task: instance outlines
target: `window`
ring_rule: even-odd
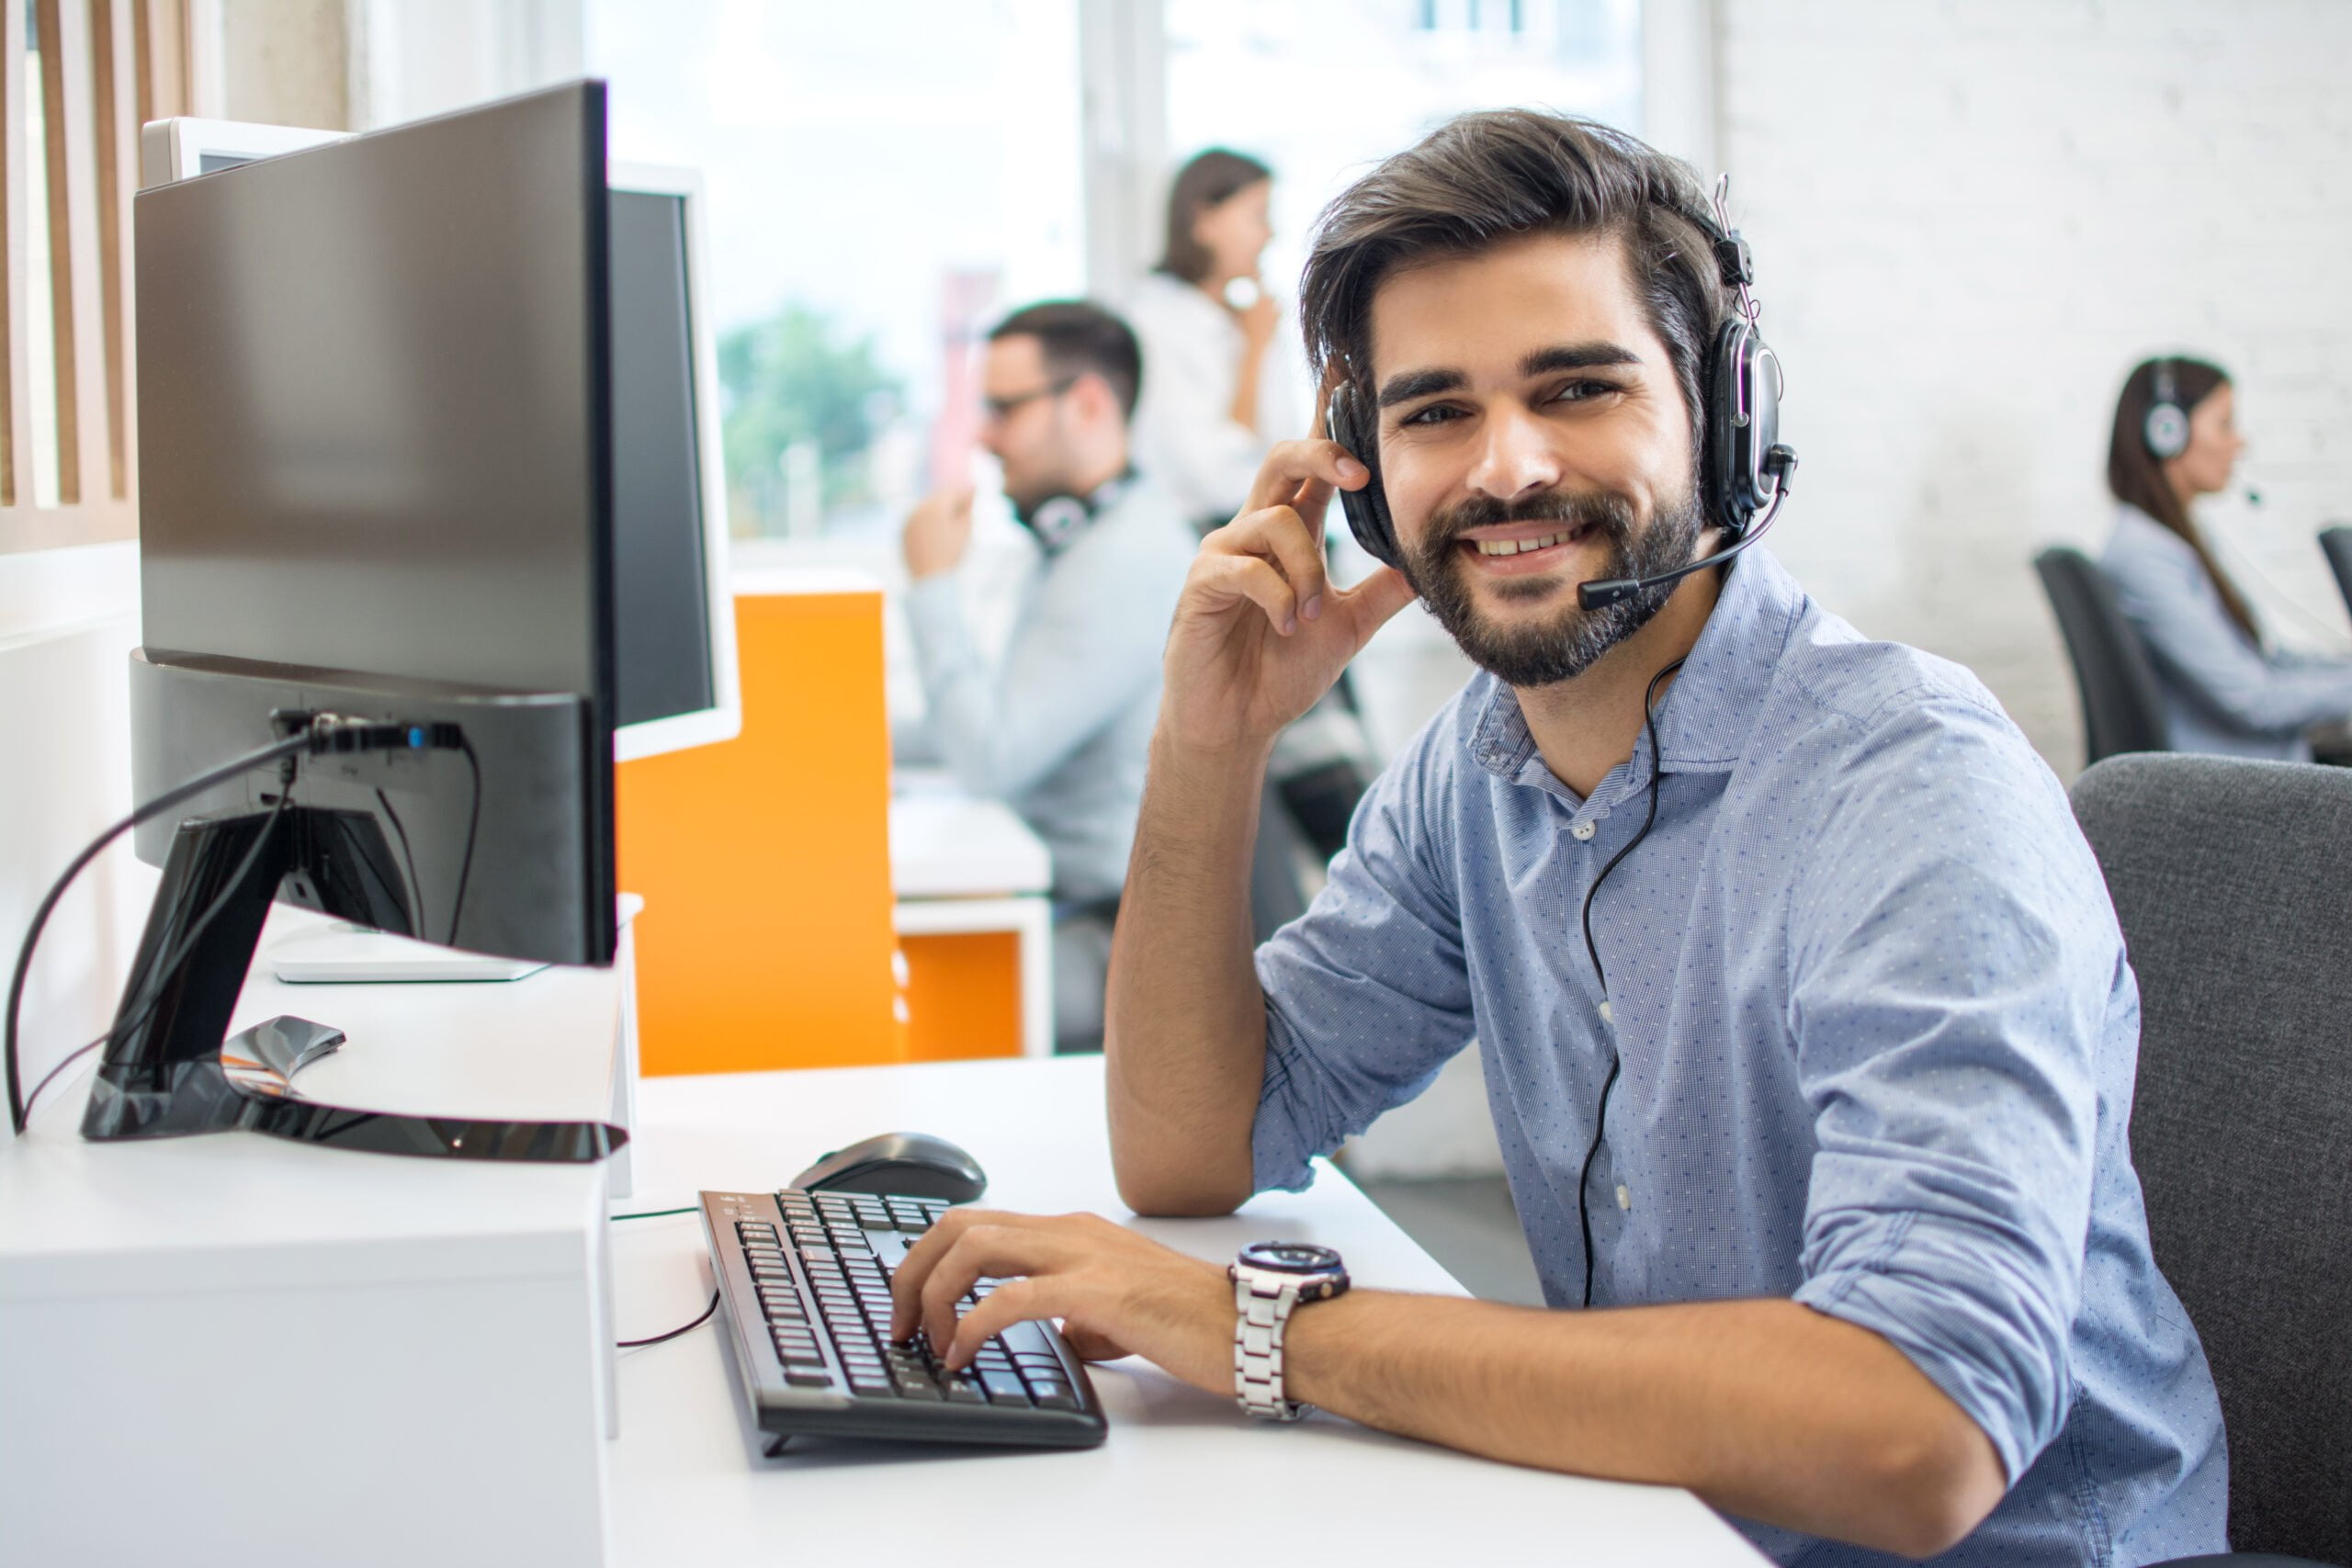
[[[705,172],[710,228],[707,310],[719,343],[731,515],[737,534],[796,535],[893,526],[923,487],[966,471],[976,417],[968,344],[995,315],[1019,301],[1080,293],[1083,281],[1077,0],[961,0],[956,4],[843,6],[813,0],[587,0],[586,66],[609,81],[610,149],[616,160],[692,164]]]
[[[1228,146],[1261,158],[1275,170],[1274,239],[1266,259],[1270,283],[1286,294],[1294,290],[1313,220],[1326,203],[1371,164],[1407,146],[1448,117],[1476,108],[1532,106],[1590,115],[1638,133],[1641,128],[1641,48],[1639,0],[1166,0],[1167,108],[1172,165],[1212,144]]]

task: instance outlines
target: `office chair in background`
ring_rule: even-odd
[[[2343,1308],[2352,1292],[2352,907],[2344,880],[2352,865],[2352,775],[2332,767],[2184,755],[2118,757],[2085,772],[2071,791],[2075,812],[2104,870],[2140,986],[2143,1020],[2131,1142],[2144,1193],[2155,1259],[2177,1292],[2204,1344],[2224,1414],[2230,1463],[2230,1538],[2243,1553],[2284,1552],[2339,1564],[2352,1557],[2352,1347],[2343,1330]],[[2236,1556],[2178,1560],[2185,1564],[2289,1561]]]
[[[2053,546],[2035,557],[2034,566],[2059,622],[2075,675],[2082,707],[2088,766],[2118,753],[2170,750],[2171,741],[2154,671],[2141,638],[2119,607],[2112,586],[2098,567],[2079,550]]]
[[[2322,530],[2318,537],[2347,607],[2352,609],[2352,525],[2338,524]]]

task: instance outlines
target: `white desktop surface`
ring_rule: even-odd
[[[605,1213],[614,1164],[537,1165],[412,1158],[289,1143],[248,1133],[91,1145],[77,1133],[93,1065],[86,1060],[43,1099],[28,1135],[0,1148],[0,1562],[220,1565],[607,1562],[614,1356]],[[601,1119],[612,1113],[626,982],[621,969],[550,968],[512,984],[283,986],[257,966],[235,1007],[232,1028],[286,1011],[345,1027],[351,1041],[297,1080],[312,1100],[445,1116]],[[271,915],[271,937],[317,919],[281,908]]]
[[[1744,1539],[1687,1492],[1566,1477],[1487,1461],[1318,1415],[1294,1427],[1254,1423],[1228,1399],[1191,1388],[1135,1359],[1093,1370],[1112,1426],[1103,1447],[1075,1452],[935,1450],[913,1445],[816,1444],[772,1461],[759,1457],[720,1335],[706,1327],[672,1342],[623,1352],[618,1382],[621,1429],[610,1469],[616,1563],[722,1568],[750,1563],[1205,1563],[1235,1558],[1386,1563],[1425,1557],[1476,1562],[1750,1564],[1762,1561]],[[927,1131],[964,1145],[991,1175],[987,1205],[1045,1212],[1094,1209],[1204,1258],[1226,1260],[1247,1240],[1296,1236],[1339,1247],[1359,1285],[1461,1295],[1461,1288],[1350,1183],[1325,1167],[1309,1192],[1261,1196],[1230,1219],[1134,1221],[1118,1201],[1110,1174],[1100,1057],[647,1079],[639,1098],[637,1194],[620,1213],[691,1203],[697,1190],[773,1190],[827,1151],[879,1131]],[[699,1220],[684,1215],[617,1224],[612,1249],[620,1335],[648,1336],[689,1321],[710,1299]]]
[[[604,1188],[604,1173],[584,1167],[418,1160],[294,1145],[245,1134],[90,1145],[77,1134],[94,1057],[64,1076],[39,1106],[31,1131],[0,1160],[0,1299],[37,1258],[42,1292],[100,1291],[157,1247],[177,1253],[184,1289],[255,1283],[251,1271],[305,1241],[334,1245],[327,1275],[353,1280],[413,1280],[417,1266],[412,1246],[430,1251],[444,1272],[477,1254],[483,1268],[503,1271],[518,1247],[550,1247],[558,1263],[571,1260],[562,1232]],[[232,1032],[284,1013],[347,1028],[348,1043],[302,1071],[299,1087],[309,1100],[377,1111],[489,1118],[604,1120],[610,1115],[616,971],[551,966],[520,981],[485,984],[283,985],[257,961],[232,1015]],[[272,911],[262,944],[322,923],[319,917],[281,906]],[[316,1257],[303,1259],[308,1278],[322,1278]]]
[[[967,795],[923,775],[900,779],[888,807],[889,850],[894,894],[899,899],[1041,894],[1050,886],[1051,867],[1048,849],[1019,816],[1000,801]]]

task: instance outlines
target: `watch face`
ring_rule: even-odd
[[[1258,1268],[1295,1274],[1322,1274],[1342,1271],[1343,1266],[1340,1254],[1331,1248],[1303,1243],[1260,1242],[1245,1247],[1239,1256],[1242,1262]]]

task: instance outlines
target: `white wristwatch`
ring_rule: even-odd
[[[1295,1243],[1261,1242],[1245,1247],[1227,1272],[1234,1284],[1238,1317],[1234,1358],[1235,1393],[1243,1409],[1256,1417],[1294,1422],[1305,1415],[1311,1406],[1284,1397],[1283,1341],[1288,1317],[1298,1302],[1333,1299],[1349,1290],[1349,1279],[1339,1253],[1324,1247]]]

